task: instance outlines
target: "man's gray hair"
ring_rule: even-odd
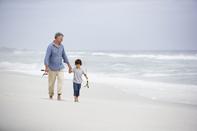
[[[60,36],[64,36],[62,33],[58,32],[55,34],[55,38],[59,37]]]

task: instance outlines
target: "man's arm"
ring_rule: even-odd
[[[72,68],[70,64],[68,62],[67,66],[68,64],[69,71],[67,72],[72,73]]]
[[[66,54],[64,49],[63,47],[63,51],[62,56],[65,64],[66,63],[68,65],[70,65]]]
[[[72,71],[72,68],[70,64],[67,56],[63,47],[63,51],[62,55],[64,62],[65,63],[66,63],[69,69],[69,73],[73,72]]]
[[[48,72],[48,67],[50,59],[51,53],[51,48],[52,47],[48,46],[45,57],[44,61],[45,67],[45,72]]]

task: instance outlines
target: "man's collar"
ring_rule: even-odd
[[[59,45],[53,42],[53,45],[58,48],[62,45],[61,44]]]

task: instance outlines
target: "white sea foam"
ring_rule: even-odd
[[[3,61],[4,62],[0,62],[0,70],[12,71],[25,73],[28,74],[35,75],[39,75],[41,74],[40,70],[42,67],[43,66],[36,63],[28,64],[15,62],[11,62]]]
[[[83,62],[83,66],[87,66],[89,71],[88,72],[90,82],[108,84],[125,92],[154,100],[159,100],[183,103],[197,104],[197,97],[196,72],[197,74],[196,66],[197,54],[190,52],[179,52],[181,53],[174,52],[170,53],[156,52],[151,52],[150,54],[142,52],[137,53],[119,52],[121,53],[113,52],[91,52],[73,51],[71,52],[67,52],[68,57],[71,62],[76,58],[82,58]],[[34,51],[11,49],[2,49],[1,53],[0,62],[0,70],[5,70],[12,71],[41,76],[43,72],[39,71],[44,67],[43,61],[45,52],[39,51],[41,52]],[[65,79],[72,79],[72,75],[68,74],[67,69],[65,69]],[[186,62],[182,62],[182,60],[189,60]],[[142,79],[151,80],[149,81],[145,81]],[[166,83],[162,83],[163,79]],[[177,84],[169,84],[171,83],[179,83]],[[73,65],[75,63],[70,63]],[[172,60],[174,60],[172,64]],[[158,60],[160,61],[153,61]]]
[[[100,52],[93,52],[92,55],[99,56],[105,56],[106,55],[107,57],[108,53]]]
[[[196,96],[197,90],[197,86],[195,85],[172,84],[169,83],[155,82],[146,81],[142,80],[132,79],[121,77],[115,77],[104,74],[89,74],[90,78],[90,81],[106,84],[108,84],[125,92],[133,95],[136,95],[150,99],[155,100],[170,102],[177,103],[190,104],[197,105],[197,94]]]
[[[31,51],[26,51],[20,50],[16,50],[12,52],[16,55],[17,55],[30,54],[37,53],[39,52]]]
[[[82,55],[87,53],[83,51],[82,51],[68,51],[67,54],[72,55]]]
[[[98,52],[94,52],[96,53],[92,53],[92,55],[97,56],[106,56],[114,58],[140,58],[153,59],[168,60],[197,60],[197,54],[190,55],[184,54],[169,55],[165,54],[128,54],[114,53],[110,53]]]
[[[161,73],[146,73],[141,76],[148,77],[158,77],[169,76],[173,74]]]
[[[71,58],[79,58],[83,56],[79,55],[70,55],[69,53],[68,57]]]
[[[126,93],[143,97],[154,100],[157,100],[171,102],[188,104],[192,104],[197,105],[197,86],[193,85],[173,84],[158,82],[153,82],[128,78],[128,77],[121,74],[116,74],[111,75],[106,73],[106,74],[102,73],[88,72],[89,79],[90,83],[94,82],[95,83],[100,83],[109,85],[119,89]],[[0,62],[0,70],[5,70],[17,72],[20,72],[28,74],[41,76],[42,74],[43,73],[39,70],[44,66],[36,63],[28,64],[22,63],[18,63],[3,61],[5,62]],[[65,71],[65,79],[72,79],[72,75],[68,74],[66,70]],[[123,65],[115,65],[118,66],[125,66]]]
[[[118,63],[116,64],[111,65],[111,69],[117,71],[117,72],[122,71],[127,72],[125,71],[129,71],[129,68],[127,64]]]

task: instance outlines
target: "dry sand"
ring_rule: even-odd
[[[82,88],[81,92],[80,103],[73,103],[72,81],[68,80],[65,80],[63,92],[63,101],[57,101],[56,97],[52,100],[48,100],[47,87],[47,77],[42,78],[37,76],[26,75],[17,73],[6,72],[2,71],[0,74],[0,102],[1,106],[0,111],[0,131],[197,131],[197,107],[188,105],[178,104],[148,100],[147,99],[136,96],[129,95],[117,89],[107,85],[92,83],[90,88]]]

